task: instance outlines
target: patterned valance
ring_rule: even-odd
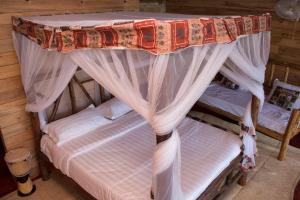
[[[92,26],[78,26],[56,27],[35,23],[29,20],[22,19],[21,17],[12,17],[13,30],[19,32],[38,44],[44,49],[55,50],[62,52],[69,52],[76,49],[89,48],[142,49],[155,54],[163,54],[173,52],[179,49],[194,45],[201,45],[215,43],[228,43],[233,41],[240,36],[254,34],[259,32],[270,31],[271,25],[271,14],[265,14],[258,16],[229,17],[223,18],[203,18],[167,20],[148,19],[142,20],[135,20],[108,25]]]

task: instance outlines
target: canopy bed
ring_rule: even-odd
[[[292,138],[300,132],[300,87],[293,85],[287,83],[289,71],[287,67],[284,82],[279,81],[274,75],[274,66],[276,63],[271,61],[271,72],[269,80],[273,80],[272,88],[264,103],[263,107],[259,115],[257,127],[257,130],[271,137],[281,141],[280,151],[278,156],[278,160],[284,160],[285,158],[289,142]],[[234,88],[229,88],[218,81],[211,84],[200,98],[196,104],[198,104],[193,108],[196,110],[208,111],[230,119],[239,122],[241,117],[242,117],[248,102],[252,94],[242,88],[232,89]],[[292,107],[288,109],[284,108],[283,105],[277,105],[271,101],[271,98],[274,94],[277,87],[282,87],[299,93],[297,98],[296,98]]]
[[[264,97],[263,87],[265,66],[269,56],[271,15],[267,14],[256,16],[235,16],[221,17],[129,12],[77,14],[46,16],[12,17],[14,45],[21,65],[22,79],[27,99],[26,110],[32,112],[42,112],[58,98],[73,76],[78,66],[108,91],[134,110],[111,123],[106,123],[80,136],[75,137],[62,144],[58,144],[46,134],[42,138],[42,151],[53,164],[91,194],[94,198],[115,199],[197,199],[212,199],[221,192],[232,177],[237,162],[241,161],[241,169],[245,176],[247,170],[255,166],[255,124],[257,111],[262,108]],[[242,142],[238,141],[236,136],[193,120],[187,119],[186,115],[192,106],[202,94],[219,71],[241,84],[253,94],[253,98],[249,102],[245,111],[240,134]],[[125,120],[132,115],[141,118],[140,123],[134,125],[128,120],[123,131],[109,131],[111,126],[117,126],[119,120]],[[59,163],[56,155],[62,153],[66,156]],[[107,136],[98,138],[104,130],[108,131]],[[111,182],[117,177],[118,183]],[[216,143],[217,138],[225,138]],[[80,140],[93,142],[86,143]],[[240,149],[242,143],[242,154]]]

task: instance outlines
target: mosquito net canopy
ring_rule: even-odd
[[[21,67],[22,80],[27,98],[26,111],[39,112],[51,105],[63,91],[74,74],[77,68],[81,68],[112,94],[125,102],[146,119],[153,129],[157,139],[157,147],[153,157],[153,179],[152,190],[155,199],[184,200],[184,194],[181,189],[180,178],[180,138],[176,128],[183,118],[209,85],[216,74],[220,72],[253,93],[263,104],[264,100],[263,86],[265,67],[268,59],[270,44],[270,15],[218,17],[214,16],[196,16],[148,13],[115,12],[117,13],[74,14],[51,16],[41,16],[13,18],[13,37],[15,49],[17,53]],[[254,156],[256,149],[254,137],[255,131],[251,117],[251,101],[249,103],[244,116],[244,124],[249,127],[249,131],[242,131],[243,141],[245,146],[243,167],[246,169],[255,165]]]

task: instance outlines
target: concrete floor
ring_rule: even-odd
[[[258,142],[257,144],[259,152],[256,161],[256,168],[249,174],[247,186],[243,187],[238,185],[234,185],[218,199],[223,200],[232,200],[230,199],[239,200],[292,200],[293,198],[294,189],[300,177],[300,150],[290,146],[288,152],[286,161],[279,161],[276,159],[280,146],[279,142],[263,135],[258,132]],[[50,180],[45,182],[39,179],[35,181],[37,187],[37,191],[29,197],[18,197],[15,191],[1,199],[6,200],[73,200],[80,200],[85,198],[73,187],[61,181],[61,177],[54,175]],[[223,126],[229,126],[236,128],[226,122]],[[209,119],[208,115],[203,117]],[[211,118],[213,122],[217,119]],[[217,122],[219,125],[224,122]]]
[[[276,158],[278,154],[279,146],[280,146],[278,142],[274,140],[271,140],[265,136],[259,134],[258,136],[259,140],[257,144],[259,153],[256,160],[256,168],[251,172],[249,176],[249,180],[246,186],[242,187],[238,185],[234,185],[228,192],[223,195],[222,200],[232,200],[230,199],[239,200],[292,200],[294,193],[294,189],[300,178],[300,150],[293,147],[290,147],[288,151],[287,157],[285,161],[278,161]]]

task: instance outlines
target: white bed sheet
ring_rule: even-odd
[[[68,174],[69,161],[73,158],[100,145],[110,141],[119,136],[127,133],[131,130],[146,123],[141,116],[134,112],[130,112],[122,117],[109,123],[99,127],[93,131],[84,134],[67,142],[62,145],[59,145],[55,142],[46,134],[42,137],[41,142],[41,150],[46,154],[49,159],[54,165],[55,167],[60,169],[64,174]]]
[[[58,168],[74,180],[93,196],[99,199],[126,200],[139,199],[143,200],[150,199],[150,191],[152,176],[152,158],[155,147],[155,136],[152,132],[151,128],[138,115],[133,112],[130,120],[128,117],[124,118],[117,123],[115,122],[107,126],[115,125],[112,135],[121,133],[122,136],[107,140],[103,143],[103,130],[99,129],[92,134],[88,134],[83,137],[78,138],[65,145],[58,147],[45,135],[42,139],[42,150]],[[207,187],[230,163],[240,152],[241,141],[238,136],[223,131],[205,124],[189,119],[185,119],[178,128],[181,137],[182,149],[182,187],[185,195],[185,199],[196,199]],[[127,130],[128,127],[132,129],[128,133],[122,134],[122,130]]]
[[[100,127],[110,123],[118,118],[121,118],[133,110],[130,107],[121,101],[115,98],[113,98],[96,107],[92,105],[75,114],[69,116],[52,122],[47,125],[47,119],[44,112],[40,112],[39,115],[40,124],[42,131],[48,135],[57,145],[61,145],[75,138],[86,134]]]
[[[235,90],[229,89],[220,85],[214,82],[204,93],[200,98],[199,101],[204,103],[221,109],[237,116],[243,116],[246,106],[248,102],[251,97],[251,93],[243,90]],[[284,134],[287,125],[292,111],[288,111],[280,107],[271,104],[265,101],[262,110],[259,114],[258,124],[262,126],[275,131],[279,133]]]

